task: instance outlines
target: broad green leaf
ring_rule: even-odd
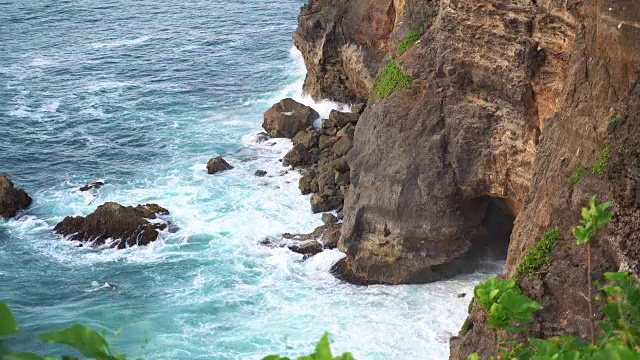
[[[0,338],[14,334],[18,331],[18,327],[15,319],[11,311],[6,304],[0,302]]]
[[[330,348],[329,338],[327,333],[325,333],[322,337],[321,339],[316,346],[315,357],[316,360],[333,360],[333,357]]]
[[[479,360],[479,355],[476,353],[472,353],[474,354],[470,354],[467,358],[467,360]]]
[[[47,333],[40,336],[41,341],[50,343],[65,344],[77,350],[84,355],[88,357],[96,358],[113,359],[108,353],[108,343],[99,333],[92,329],[85,326],[76,324],[68,328],[61,330]]]

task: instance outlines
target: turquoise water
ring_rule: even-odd
[[[286,232],[309,231],[321,224],[320,216],[311,214],[307,197],[299,195],[295,171],[279,177],[280,159],[291,145],[286,139],[260,144],[255,141],[265,109],[281,98],[289,95],[314,106],[323,115],[339,104],[317,103],[300,96],[304,66],[290,39],[302,0],[195,0],[187,2],[124,1],[120,0],[38,1],[0,1],[0,169],[34,197],[34,205],[16,219],[0,222],[0,298],[14,309],[23,333],[7,343],[14,349],[42,351],[45,347],[33,340],[37,334],[78,322],[111,332],[123,330],[113,345],[121,352],[150,359],[258,359],[272,351],[296,355],[310,349],[325,330],[330,331],[336,350],[351,350],[358,359],[445,359],[448,355],[448,338],[463,323],[469,298],[457,299],[457,292],[470,292],[474,283],[488,274],[480,273],[430,285],[357,287],[336,281],[327,270],[342,254],[329,250],[303,263],[301,256],[282,249],[267,249],[256,244],[262,237]],[[78,248],[54,235],[51,228],[66,215],[86,215],[106,200],[132,205],[154,201],[171,210],[171,220],[180,230],[174,233],[163,233],[160,240],[148,247],[113,250]],[[208,158],[223,154],[236,169],[210,177],[204,171]],[[78,186],[98,180],[107,185],[93,194],[77,192]],[[253,177],[256,169],[267,169],[269,177]],[[117,290],[100,289],[104,282],[117,283]]]

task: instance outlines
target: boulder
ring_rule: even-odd
[[[275,104],[264,113],[264,118],[263,127],[270,136],[277,137],[293,138],[299,132],[312,126],[314,121],[319,118],[319,114],[312,108],[297,102],[290,98],[286,98]]]
[[[309,128],[305,130],[298,132],[292,140],[294,145],[302,144],[308,150],[314,148],[318,143],[318,133],[314,130]]]
[[[323,244],[318,241],[314,240],[308,240],[306,241],[295,242],[287,246],[288,249],[294,252],[305,255],[315,255],[323,251]]]
[[[322,220],[325,225],[329,224],[333,224],[338,222],[339,221],[337,217],[331,213],[323,213],[322,216]]]
[[[339,138],[339,140],[331,147],[332,151],[338,155],[345,156],[353,146],[353,143],[347,136]]]
[[[333,169],[341,173],[349,172],[350,168],[345,157],[340,157],[332,162]]]
[[[253,174],[258,177],[262,177],[266,176],[267,172],[268,171],[262,170],[255,170],[257,171]]]
[[[7,218],[14,217],[18,211],[27,208],[32,202],[31,198],[23,189],[14,188],[14,184],[5,176],[0,176],[0,218]]]
[[[262,143],[270,139],[270,137],[267,133],[263,132],[259,132],[259,133],[255,135],[256,142],[258,143]]]
[[[309,169],[304,171],[302,176],[299,181],[299,188],[304,196],[308,194],[314,193],[319,191],[317,177],[317,173],[314,169]]]
[[[208,161],[207,166],[207,170],[208,174],[213,174],[224,171],[228,170],[233,169],[233,166],[232,166],[224,159],[220,156],[212,158]]]
[[[79,188],[79,191],[83,192],[86,191],[93,189],[98,189],[104,186],[104,182],[98,181],[96,182],[90,183],[83,186]]]
[[[324,249],[333,249],[337,247],[337,244],[340,237],[341,224],[335,223],[327,224],[315,228],[313,232],[305,234],[282,234],[283,239],[293,241],[303,242],[312,240],[314,241],[318,241],[322,244]]]
[[[158,230],[162,230],[167,227],[167,223],[152,222],[148,219],[156,219],[157,215],[168,215],[169,211],[156,204],[139,205],[135,207],[129,206],[123,206],[114,202],[108,202],[98,207],[93,213],[85,217],[80,216],[74,217],[69,216],[55,226],[54,231],[70,240],[85,242],[93,246],[102,246],[111,238],[110,247],[120,249],[136,245],[146,245],[158,239]]]
[[[335,196],[330,196],[314,194],[311,199],[311,207],[313,213],[318,213],[330,211],[335,209],[343,203],[343,199],[339,197]]]
[[[329,123],[331,123],[333,127],[342,128],[351,123],[356,123],[358,118],[359,118],[359,114],[348,113],[342,112],[335,110],[331,110],[329,117]]]
[[[342,173],[337,171],[336,170],[334,179],[336,186],[340,187],[347,186],[350,184],[350,176],[349,172]]]
[[[144,205],[136,205],[135,209],[141,217],[149,219],[155,219],[157,218],[156,214],[164,215],[168,215],[171,213],[166,209],[157,204],[153,203],[149,203]]]
[[[364,103],[360,103],[352,105],[350,110],[352,114],[357,114],[359,119],[359,115],[361,115],[364,111],[366,107],[366,104]],[[357,122],[358,118],[357,120],[356,118],[356,124]]]
[[[311,159],[310,155],[305,146],[301,144],[298,144],[293,147],[293,149],[288,152],[283,159],[283,166],[297,166],[307,164]]]
[[[340,138],[347,137],[352,142],[354,138],[355,128],[352,124],[347,124],[340,130],[336,133],[336,137]]]
[[[319,138],[319,148],[322,150],[327,149],[334,145],[337,140],[335,137],[328,136],[323,134]]]

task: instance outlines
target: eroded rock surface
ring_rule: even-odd
[[[376,76],[387,54],[393,50],[397,42],[409,32],[422,26],[425,19],[433,16],[438,6],[437,1],[425,0],[310,0],[302,9],[298,21],[299,25],[293,37],[295,45],[302,53],[307,69],[304,91],[318,100],[327,98],[345,103],[357,103],[367,99]]]

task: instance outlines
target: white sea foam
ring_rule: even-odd
[[[137,45],[147,41],[152,38],[149,36],[142,36],[134,39],[126,40],[122,40],[110,42],[94,43],[93,42],[92,47],[97,48],[112,48],[124,46],[128,46]]]

